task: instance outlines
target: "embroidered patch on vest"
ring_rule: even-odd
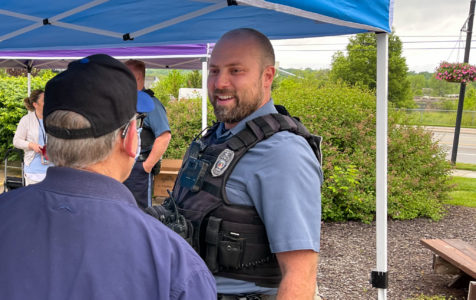
[[[229,166],[234,157],[234,152],[228,149],[225,149],[220,153],[211,170],[211,173],[213,177],[217,177],[222,175]]]

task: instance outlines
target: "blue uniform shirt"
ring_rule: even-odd
[[[165,109],[162,103],[155,97],[151,97],[153,100],[155,105],[153,110],[149,112],[144,120],[144,126],[150,127],[154,133],[156,138],[166,131],[170,131],[170,129]]]
[[[142,212],[137,206],[129,190],[119,182],[109,177],[90,172],[67,168],[52,167],[47,170],[47,176],[43,182],[0,194],[0,299],[18,300],[31,299],[68,300],[147,299],[216,299],[215,281],[202,260],[184,240],[157,220]]]
[[[226,186],[226,192],[230,202],[255,207],[265,225],[272,253],[276,253],[296,250],[309,250],[319,251],[320,241],[321,201],[320,190],[322,178],[322,171],[318,161],[305,139],[287,131],[283,131],[275,134],[269,138],[260,142],[243,156],[231,174]],[[226,294],[253,293],[276,294],[277,290],[257,286],[253,283],[216,276],[218,292]],[[228,138],[244,129],[247,121],[269,113],[277,113],[272,100],[270,101],[229,130],[224,130],[224,124],[220,124],[216,132],[216,139],[220,140]]]

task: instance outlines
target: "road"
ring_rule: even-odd
[[[462,163],[476,164],[476,129],[462,128],[460,131],[459,142],[456,161]],[[451,161],[451,154],[453,145],[454,133],[454,128],[448,127],[423,127],[427,130],[433,132],[433,137],[445,150],[447,154],[447,159]]]

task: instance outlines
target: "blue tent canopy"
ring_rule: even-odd
[[[390,32],[392,17],[392,0],[337,1],[333,0],[275,0],[271,1],[259,0],[124,0],[71,0],[67,1],[49,0],[3,0],[0,11],[0,51],[29,49],[36,50],[98,48],[106,48],[214,42],[226,31],[241,27],[252,27],[262,32],[272,39],[299,38],[348,34],[364,32]]]
[[[190,0],[2,0],[0,11],[0,57],[4,51],[47,50],[70,50],[129,47],[129,48],[179,44],[214,43],[224,33],[234,28],[247,27],[257,29],[273,40],[350,34],[366,32],[383,33],[377,35],[377,132],[376,209],[377,268],[372,273],[372,285],[378,289],[378,299],[386,299],[387,285],[387,133],[388,34],[391,30],[394,0]],[[206,108],[206,102],[201,109]],[[202,70],[207,71],[204,65]]]

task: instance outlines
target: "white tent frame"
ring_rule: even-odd
[[[376,258],[377,266],[376,271],[383,274],[387,274],[387,180],[387,145],[388,123],[388,33],[380,33],[376,35],[377,37],[377,72],[376,95],[377,104],[376,125],[376,222]],[[387,288],[378,288],[378,299],[387,299]]]

